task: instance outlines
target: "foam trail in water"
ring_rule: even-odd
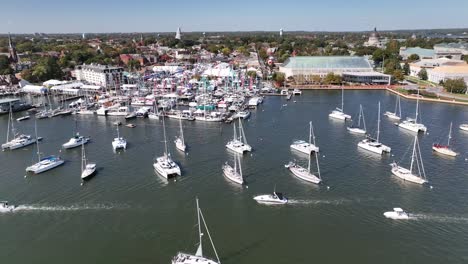
[[[82,205],[60,206],[53,206],[33,205],[18,205],[14,210],[15,212],[20,211],[73,211],[94,210],[106,210],[119,209],[124,208],[124,206],[106,205]]]
[[[289,199],[288,202],[289,204],[298,205],[312,205],[323,204],[340,205],[342,204],[352,202],[349,200],[344,199],[334,200],[301,200]]]
[[[410,219],[415,220],[430,221],[446,223],[463,223],[468,224],[468,217],[456,217],[440,215],[424,214],[410,214]]]

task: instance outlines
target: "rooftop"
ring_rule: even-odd
[[[417,54],[419,57],[424,58],[433,58],[435,53],[433,49],[426,49],[418,47],[410,47],[412,48],[401,49],[400,54],[401,55],[406,55],[408,56],[413,54]]]
[[[370,63],[367,59],[363,57],[349,56],[301,56],[297,57],[291,57],[283,63],[282,67],[289,68],[308,68],[335,69],[339,68],[356,69],[360,69],[364,68],[367,69],[372,70],[372,67]]]
[[[433,69],[432,72],[440,73],[444,73],[461,74],[467,74],[468,76],[468,65],[458,65],[456,66],[444,66],[438,67]]]
[[[12,98],[9,98],[5,99],[0,99],[0,104],[7,104],[15,102],[21,100],[19,99]]]

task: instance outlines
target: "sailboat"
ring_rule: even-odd
[[[81,146],[82,146],[82,154],[81,173],[81,179],[84,180],[91,178],[95,173],[96,171],[96,164],[94,163],[88,163],[86,157],[84,143],[84,141]]]
[[[69,149],[77,147],[83,144],[84,144],[88,143],[90,139],[89,137],[85,137],[80,135],[76,128],[77,126],[76,120],[75,122],[75,132],[76,130],[74,137],[70,138],[70,140],[62,145],[63,148],[65,149]]]
[[[119,149],[123,149],[126,150],[127,142],[122,136],[121,138],[119,132],[119,128],[117,125],[117,137],[113,139],[112,145],[114,150],[115,151]]]
[[[401,107],[400,96],[398,96],[396,102],[395,107],[395,111],[393,112],[386,111],[384,114],[386,116],[391,119],[398,120],[402,119],[401,118]]]
[[[1,147],[3,151],[8,150],[12,150],[21,148],[35,143],[36,142],[36,138],[35,138],[30,135],[21,134],[17,134],[14,126],[13,117],[13,113],[12,108],[10,103],[10,110],[8,123],[6,141],[5,143],[1,145]],[[10,129],[12,133],[13,137],[10,141]]]
[[[369,137],[363,140],[358,143],[358,147],[378,154],[389,153],[391,152],[391,148],[379,142],[380,136],[380,103],[379,101],[378,108],[378,112],[377,131],[377,135],[376,139]]]
[[[432,147],[433,150],[439,153],[450,156],[454,157],[458,155],[459,154],[450,148],[450,143],[452,131],[452,124],[451,122],[450,126],[448,138],[447,145],[438,144],[434,143]]]
[[[154,161],[153,166],[157,173],[158,173],[164,177],[167,178],[173,177],[178,175],[179,176],[181,175],[181,171],[179,166],[172,159],[170,154],[168,150],[166,136],[165,122],[163,117],[162,121],[163,121],[164,140],[165,148],[165,150],[164,155],[160,157],[157,157],[155,163]]]
[[[243,128],[241,119],[239,119],[239,136],[237,136],[236,127],[234,123],[233,125],[233,129],[234,133],[233,134],[233,139],[226,144],[226,147],[231,150],[237,153],[242,154],[246,152],[252,151],[252,147],[248,144],[246,138]]]
[[[186,150],[186,147],[184,137],[182,125],[181,119],[179,119],[180,130],[180,134],[176,139],[174,142],[175,144],[177,149],[183,152],[187,151]]]
[[[303,180],[317,184],[319,184],[322,180],[321,178],[319,165],[318,158],[318,154],[315,154],[317,170],[317,176],[312,173],[311,170],[311,156],[309,153],[308,158],[308,167],[304,168],[292,161],[285,165],[285,167],[289,169],[295,176]],[[314,143],[315,146],[315,137],[313,137]],[[312,130],[312,135],[313,133],[313,127],[311,124]]]
[[[338,107],[329,114],[329,117],[340,120],[345,121],[348,119],[351,119],[351,116],[344,113],[344,89],[342,86],[342,97],[341,108],[338,108]]]
[[[347,130],[352,133],[363,134],[367,133],[366,132],[366,125],[362,105],[360,105],[359,115],[358,118],[358,122],[357,126],[355,126],[347,127]],[[361,119],[362,117],[362,122],[363,126],[361,129]]]
[[[241,162],[240,161],[239,154],[236,153],[234,157],[234,167],[230,166],[227,162],[222,167],[225,177],[234,182],[242,185],[244,182],[242,172]]]
[[[304,140],[297,140],[293,142],[290,146],[291,149],[310,155],[313,152],[319,152],[319,147],[315,145],[315,135],[313,135],[313,129],[312,122],[309,122],[309,142],[305,142]],[[314,138],[314,142],[312,145],[312,136]]]
[[[462,124],[458,127],[463,131],[468,131],[468,124]]]
[[[26,168],[26,172],[31,172],[35,174],[38,174],[52,169],[64,164],[65,161],[58,156],[53,155],[45,157],[46,158],[41,158],[41,155],[38,141],[36,141],[37,150],[38,162],[29,166]],[[36,139],[37,137],[37,125],[35,122],[35,129]]]
[[[417,135],[416,134],[414,141],[410,167],[409,169],[399,166],[395,161],[389,165],[392,167],[391,172],[396,176],[406,181],[419,184],[423,184],[428,182],[426,176],[423,163]]]
[[[180,252],[175,256],[173,258],[171,263],[174,264],[220,264],[221,262],[219,259],[218,255],[206,223],[201,210],[199,207],[199,203],[198,198],[196,199],[197,211],[198,226],[199,238],[199,243],[197,251],[194,255],[187,253]],[[202,237],[203,237],[201,222],[202,220],[211,243],[214,252],[217,260],[216,261],[203,256]]]
[[[418,133],[419,131],[425,132],[427,131],[427,127],[421,123],[418,123],[419,105],[419,89],[418,91],[417,101],[416,108],[416,112],[415,117],[414,119],[410,118],[408,118],[402,122],[397,125],[400,127],[406,129],[410,131]]]

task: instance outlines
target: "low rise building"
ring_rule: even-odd
[[[463,79],[468,86],[468,64],[463,64],[465,65],[457,65],[445,66],[437,67],[429,71],[428,72],[428,80],[435,83],[439,83],[443,81],[445,81],[449,79]]]
[[[430,59],[434,58],[435,52],[433,49],[426,49],[418,47],[411,47],[409,48],[405,47],[401,47],[399,53],[401,57],[405,60],[407,60],[409,56],[413,55],[414,54],[418,55],[420,59]]]
[[[426,69],[426,71],[429,71],[435,68],[443,66],[451,66],[462,65],[466,65],[466,62],[461,60],[457,60],[445,58],[440,58],[436,59],[423,59],[416,62],[410,63],[410,76],[417,77],[419,73],[422,69]]]
[[[390,85],[391,83],[391,75],[381,73],[377,72],[351,72],[347,73],[343,73],[342,75],[344,83],[345,82],[358,83],[371,84]]]
[[[435,54],[435,58],[448,58],[460,60],[461,59],[463,55],[468,55],[468,43],[465,43],[462,42],[458,43],[443,43],[434,45]]]

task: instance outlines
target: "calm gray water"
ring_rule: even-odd
[[[185,136],[189,149],[189,155],[178,153],[171,141],[170,147],[174,158],[183,168],[183,177],[168,182],[156,175],[152,167],[153,158],[163,152],[161,121],[133,120],[137,128],[121,127],[121,134],[129,141],[128,150],[120,154],[113,154],[111,142],[116,132],[112,123],[116,118],[89,116],[76,116],[80,133],[91,136],[93,142],[87,145],[87,153],[90,160],[98,163],[98,175],[80,187],[80,148],[59,153],[68,161],[64,166],[40,175],[25,177],[24,169],[34,160],[33,147],[0,153],[0,198],[20,206],[15,212],[0,214],[0,256],[3,263],[115,263],[167,263],[180,250],[195,253],[197,239],[195,197],[199,196],[201,206],[223,263],[468,263],[468,134],[458,130],[459,123],[468,123],[467,107],[421,102],[422,120],[428,127],[429,134],[420,136],[421,149],[428,178],[433,188],[403,182],[391,175],[389,163],[405,155],[404,164],[408,164],[410,155],[408,150],[413,139],[412,134],[401,130],[383,116],[381,141],[392,147],[392,155],[379,157],[356,148],[360,137],[347,132],[345,124],[328,119],[328,113],[341,103],[341,91],[308,91],[288,102],[283,97],[267,97],[264,103],[244,125],[248,141],[256,150],[250,155],[245,155],[241,161],[249,188],[233,185],[222,176],[221,165],[233,159],[224,146],[233,133],[231,125],[194,122],[184,122]],[[288,145],[295,139],[307,139],[309,120],[314,122],[317,143],[320,147],[320,165],[325,185],[317,186],[303,182],[292,176],[283,165],[293,158],[306,163],[306,157],[292,153]],[[377,101],[382,102],[382,112],[394,109],[395,96],[383,91],[345,91],[345,111],[355,117],[362,103],[369,131],[376,131]],[[37,120],[39,135],[45,137],[40,150],[45,154],[58,154],[61,145],[73,135],[75,116]],[[447,158],[431,153],[431,143],[446,139],[450,122],[454,122],[453,145],[461,154],[456,158]],[[282,207],[260,206],[252,199],[254,195],[271,192],[275,186],[292,200],[291,204]],[[416,219],[402,222],[385,219],[381,214],[396,205],[416,214]],[[402,109],[405,116],[414,114],[415,102],[402,99]],[[34,119],[15,124],[24,132],[34,134]],[[178,133],[178,121],[168,120],[166,124],[170,139]],[[0,116],[0,141],[4,142],[6,136],[7,116]],[[205,254],[214,257],[209,242],[205,241]]]

